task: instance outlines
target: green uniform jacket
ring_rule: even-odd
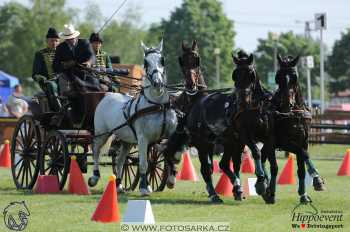
[[[97,52],[97,54],[95,54],[96,58],[94,66],[95,67],[112,68],[112,64],[110,58],[107,54],[106,52],[100,50],[100,51]]]
[[[52,68],[53,61],[55,54],[55,50],[49,49],[50,48],[45,48],[35,53],[34,61],[33,63],[32,76],[34,80],[34,76],[38,74],[44,76],[48,79],[51,79],[53,76],[53,66]]]

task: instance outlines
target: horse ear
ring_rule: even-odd
[[[144,54],[146,54],[149,49],[143,42],[142,40],[141,42],[141,46],[144,51]]]
[[[280,54],[278,54],[277,57],[278,62],[280,66],[283,64],[283,60]]]
[[[197,57],[196,63],[197,61],[197,66],[200,66],[200,57]]]
[[[187,49],[185,42],[185,41],[182,40],[181,45],[182,51],[186,51]]]
[[[157,48],[156,49],[161,52],[162,52],[163,48],[163,38],[162,38]]]
[[[293,59],[291,63],[292,67],[296,66],[299,60],[300,56],[299,55],[297,56]]]
[[[197,40],[193,40],[192,45],[192,50],[195,51],[193,50],[198,50]]]
[[[249,65],[251,65],[253,63],[254,59],[254,58],[253,54],[249,54],[251,55],[247,58],[249,59],[247,60]]]
[[[183,66],[182,57],[179,56],[178,59],[179,63],[181,67]]]
[[[234,64],[238,65],[240,61],[239,59],[232,54]]]

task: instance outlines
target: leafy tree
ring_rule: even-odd
[[[159,41],[161,37],[164,37],[164,52],[167,62],[168,78],[169,82],[177,82],[183,79],[178,62],[178,57],[181,53],[181,41],[184,40],[190,42],[195,39],[198,41],[201,59],[201,65],[207,84],[213,87],[216,83],[216,71],[214,49],[219,47],[220,51],[220,71],[221,85],[227,85],[232,86],[231,76],[233,67],[231,53],[234,46],[234,39],[235,33],[233,29],[233,22],[224,14],[222,4],[216,0],[184,0],[183,4],[172,13],[169,19],[163,21],[158,25],[152,25],[147,36],[147,42],[156,45]]]
[[[2,42],[0,48],[0,57],[1,69],[2,69],[18,77],[29,87],[33,87],[34,84],[29,76],[31,76],[33,59],[36,51],[45,47],[46,43],[45,35],[49,27],[56,27],[58,30],[62,28],[64,24],[70,21],[72,17],[72,10],[65,8],[65,0],[31,0],[31,6],[27,7],[18,3],[11,2],[0,6],[0,25],[2,29],[0,32],[0,39]]]
[[[295,56],[299,55],[304,56],[312,55],[314,57],[315,67],[311,71],[312,81],[312,85],[318,85],[318,82],[315,77],[319,75],[319,42],[312,39],[307,39],[301,35],[295,35],[293,32],[281,33],[277,42],[277,43],[273,40],[272,33],[268,33],[268,39],[258,39],[259,43],[257,48],[255,52],[256,56],[256,64],[258,73],[260,78],[263,82],[267,83],[268,72],[274,72],[274,47],[276,43],[278,52],[278,53],[284,56],[290,55]],[[306,83],[306,75],[303,69],[299,69],[299,82],[302,88],[305,89]]]
[[[142,51],[140,46],[140,42],[145,37],[146,33],[140,22],[141,18],[140,9],[129,5],[124,15],[121,15],[119,20],[111,20],[100,33],[104,41],[102,49],[112,56],[120,56],[122,64],[123,63],[135,64],[134,63],[140,64],[142,61]],[[82,37],[88,38],[92,32],[98,32],[106,20],[102,18],[99,6],[90,2],[86,8],[85,11],[84,21],[80,22],[78,27]]]
[[[127,64],[143,64],[143,53],[140,44],[141,40],[145,40],[144,39],[147,33],[145,26],[141,22],[141,17],[140,8],[130,5],[126,11],[125,15],[122,15],[120,20],[113,20],[106,28],[102,33],[104,39],[105,49],[107,51],[112,55],[120,56],[122,63]]]
[[[331,90],[335,92],[342,91],[350,88],[350,77],[349,79],[350,73],[350,29],[348,29],[346,33],[342,33],[341,38],[335,42],[333,49],[332,54],[328,57],[327,68],[328,73],[332,76],[332,80],[330,84]]]

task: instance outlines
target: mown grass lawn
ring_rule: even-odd
[[[297,186],[278,186],[277,201],[276,205],[266,205],[260,197],[251,197],[241,202],[236,202],[231,198],[224,197],[224,205],[209,205],[204,185],[199,172],[199,163],[196,158],[192,158],[193,162],[196,168],[200,181],[194,183],[179,181],[174,190],[167,189],[163,192],[155,193],[148,198],[151,202],[156,221],[161,222],[230,222],[231,230],[240,232],[249,231],[269,232],[274,231],[292,231],[291,224],[291,212],[298,202]],[[25,231],[41,232],[62,231],[119,231],[119,224],[105,224],[93,222],[90,219],[95,209],[112,171],[109,167],[103,167],[101,180],[97,187],[92,190],[92,196],[74,196],[64,192],[60,194],[48,195],[40,195],[16,190],[12,181],[12,177],[9,169],[0,169],[0,212],[12,201],[25,201],[31,213],[28,226]],[[315,164],[326,181],[327,190],[323,192],[315,192],[310,186],[307,190],[318,210],[343,210],[345,230],[328,230],[332,231],[350,231],[350,177],[339,177],[335,175],[342,161],[331,161],[317,160]],[[128,199],[140,199],[136,191],[119,197],[119,204],[121,215],[125,212]],[[3,222],[3,217],[1,212],[0,224],[0,231],[8,231]],[[334,151],[335,148],[324,146],[325,151],[322,156]],[[286,160],[280,158],[278,162],[281,172]],[[215,174],[215,184],[221,175]],[[328,231],[324,230],[310,229],[305,231]],[[243,180],[252,175],[242,175]],[[90,168],[88,175],[90,175],[91,167]]]

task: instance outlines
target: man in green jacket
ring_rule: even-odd
[[[56,48],[59,43],[59,36],[57,32],[54,28],[49,28],[46,36],[47,42],[47,47],[35,53],[33,65],[32,78],[38,83],[45,93],[48,98],[50,109],[56,112],[60,111],[61,107],[60,100],[59,102],[58,96],[57,83],[54,79],[53,64],[53,60],[55,56]]]
[[[101,37],[100,37],[98,33],[92,33],[89,40],[95,53],[96,59],[94,64],[93,65],[94,68],[99,69],[102,71],[112,68],[112,64],[110,58],[107,54],[106,52],[105,52],[101,49],[103,41]]]

